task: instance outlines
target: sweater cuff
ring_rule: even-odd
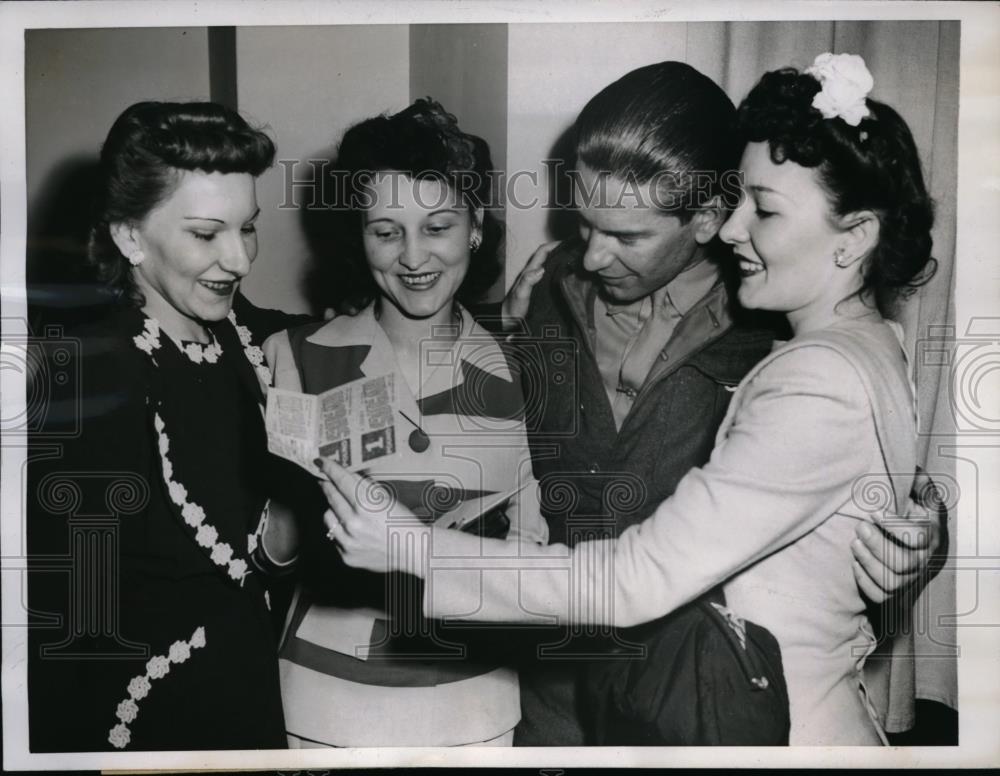
[[[273,577],[280,577],[289,575],[297,568],[298,562],[298,556],[297,554],[290,559],[284,562],[279,562],[272,558],[266,549],[263,539],[258,542],[257,547],[250,558],[255,567],[263,574]]]

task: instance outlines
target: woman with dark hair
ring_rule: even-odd
[[[401,423],[410,430],[394,439],[398,454],[372,464],[369,475],[391,489],[398,501],[428,523],[467,500],[515,492],[498,523],[489,523],[487,532],[504,536],[511,546],[546,541],[547,529],[539,510],[525,434],[520,380],[497,341],[474,321],[463,305],[478,299],[497,277],[501,230],[487,207],[492,167],[487,144],[460,129],[454,117],[432,100],[420,100],[395,115],[373,117],[350,128],[341,141],[333,169],[347,181],[348,208],[337,214],[337,240],[331,257],[338,272],[334,319],[277,334],[264,345],[277,387],[317,394],[364,376],[395,373]],[[273,520],[266,538],[272,556],[287,563],[296,542],[302,549],[302,582],[295,596],[280,650],[281,680],[290,747],[509,745],[520,714],[517,672],[502,665],[490,644],[468,629],[445,629],[420,619],[420,588],[409,575],[374,575],[345,568],[323,533],[323,495],[314,482],[290,504],[272,507]]]
[[[515,558],[502,544],[411,525],[384,522],[385,505],[374,503],[358,478],[326,460],[329,529],[349,565],[410,572],[433,581],[424,594],[426,615],[515,622],[544,613],[575,621],[632,626],[674,611],[721,583],[738,632],[743,617],[769,629],[780,645],[789,698],[792,744],[853,745],[884,743],[884,735],[866,694],[861,668],[876,643],[854,575],[850,546],[858,521],[878,521],[877,512],[903,515],[913,480],[916,446],[913,395],[897,325],[882,317],[888,302],[929,277],[932,213],[911,133],[894,109],[866,97],[873,83],[861,57],[825,54],[803,73],[788,69],[766,74],[740,106],[737,123],[747,143],[741,160],[742,198],[719,233],[735,250],[740,276],[739,299],[747,307],[785,313],[794,336],[751,370],[735,392],[709,463],[688,473],[652,516],[613,539],[536,549],[531,559]],[[386,536],[433,548],[429,557],[388,552]],[[464,557],[462,572],[448,571],[441,559]],[[471,581],[469,569],[482,565],[481,576]]]
[[[365,244],[366,205],[373,200],[371,186],[376,173],[404,172],[448,184],[468,207],[477,247],[471,251],[469,266],[454,296],[465,305],[478,302],[498,278],[502,269],[499,254],[504,232],[490,207],[494,174],[489,147],[482,138],[461,132],[452,116],[428,98],[414,103],[409,109],[392,116],[377,116],[356,125],[346,132],[338,148],[335,175],[343,184],[344,203],[332,211],[336,221],[331,233],[331,253],[336,257],[335,268],[339,278],[348,277],[329,289],[331,303],[339,314],[353,314],[367,307],[380,296],[380,287],[371,271]],[[402,179],[384,175],[394,186],[401,187]],[[400,192],[390,187],[391,196]],[[435,204],[428,197],[425,205]]]
[[[32,750],[69,751],[108,749],[167,750],[285,748],[284,729],[268,594],[254,559],[266,512],[271,476],[260,402],[269,379],[260,345],[265,337],[293,320],[285,314],[256,310],[237,293],[257,253],[255,179],[273,163],[274,143],[232,110],[218,104],[142,102],[129,107],[116,119],[101,150],[99,197],[90,244],[91,261],[117,303],[105,319],[73,334],[81,348],[81,404],[54,403],[47,432],[67,434],[62,457],[34,462],[29,542],[38,561],[30,590],[33,609],[63,618],[58,628],[33,628],[30,685]],[[40,574],[47,562],[68,557],[72,576]]]

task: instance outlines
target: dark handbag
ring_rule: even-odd
[[[506,538],[510,527],[510,521],[506,511],[507,502],[504,502],[462,526],[457,530],[487,538]]]
[[[721,592],[698,600],[658,620],[619,632],[625,641],[644,646],[644,657],[626,657],[624,647],[593,663],[587,672],[585,694],[593,713],[595,743],[599,745],[712,746],[788,745],[789,729],[788,697],[778,642],[768,630],[749,621],[739,625],[712,604],[721,602]]]

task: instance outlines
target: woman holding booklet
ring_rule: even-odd
[[[373,431],[378,454],[364,463],[372,477],[425,523],[453,523],[463,512],[474,519],[484,509],[489,514],[473,523],[475,532],[504,537],[510,545],[546,543],[548,528],[541,517],[526,439],[520,378],[495,338],[480,327],[460,303],[480,297],[497,277],[500,227],[483,204],[489,186],[490,154],[484,141],[461,131],[454,118],[432,100],[419,100],[402,112],[363,121],[344,134],[334,167],[350,181],[348,208],[336,213],[337,318],[276,334],[264,345],[276,388],[318,394],[369,377],[395,412],[391,428]],[[520,714],[517,672],[500,664],[478,632],[444,627],[421,618],[420,583],[411,575],[362,572],[345,567],[325,536],[321,516],[327,505],[315,481],[290,504],[272,503],[267,546],[276,562],[286,562],[299,546],[301,576],[278,655],[290,747],[509,745]],[[338,448],[337,459],[356,469],[358,456]]]

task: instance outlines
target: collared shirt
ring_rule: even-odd
[[[667,284],[649,295],[629,304],[617,305],[605,301],[599,297],[595,298],[594,322],[596,333],[595,354],[602,378],[614,415],[616,427],[620,430],[637,394],[660,353],[669,340],[681,318],[699,301],[708,294],[719,278],[717,266],[709,260],[704,260],[682,272]]]

